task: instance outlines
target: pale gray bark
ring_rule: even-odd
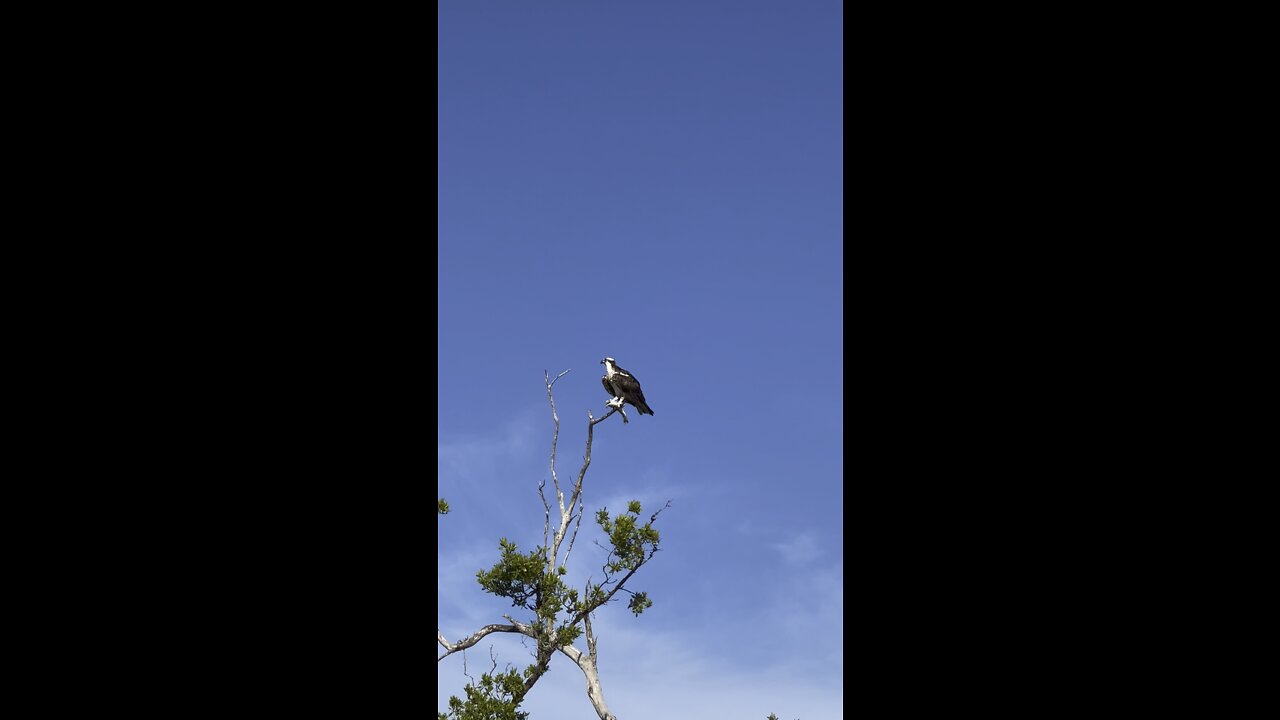
[[[587,628],[588,645],[590,649],[590,653],[583,653],[578,649],[570,645],[560,648],[561,652],[575,662],[584,674],[587,687],[587,694],[600,720],[617,720],[616,716],[610,712],[604,699],[597,669],[594,636],[591,632],[589,622]]]
[[[442,632],[438,630],[438,644],[445,648],[446,652],[438,657],[438,662],[454,653],[473,646],[484,637],[495,632],[520,632],[519,625],[505,625],[491,624],[483,627],[468,637],[453,643],[448,642]]]

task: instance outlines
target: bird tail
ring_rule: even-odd
[[[645,414],[654,415],[653,410],[645,403],[637,407],[637,409],[641,414]]]

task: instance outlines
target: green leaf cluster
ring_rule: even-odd
[[[627,511],[613,519],[606,508],[598,511],[596,520],[609,539],[611,549],[605,565],[605,586],[613,583],[616,575],[626,572],[623,582],[659,550],[660,534],[653,526],[657,513],[650,517],[648,522],[640,526],[641,503],[633,500],[628,503]],[[636,592],[631,592],[628,608],[636,617],[653,605],[646,592]]]
[[[448,711],[438,713],[438,720],[526,720],[529,713],[517,710],[525,693],[524,680],[516,670],[512,669],[496,675],[482,674],[478,686],[469,682],[465,687],[466,700],[464,701],[455,696],[450,698]]]
[[[477,581],[486,593],[509,599],[512,605],[534,612],[535,619],[527,624],[534,629],[538,645],[537,662],[524,671],[523,678],[514,670],[495,676],[483,675],[478,686],[467,684],[467,699],[450,698],[449,713],[439,713],[439,720],[522,720],[526,715],[516,710],[526,691],[524,682],[547,672],[551,651],[571,644],[583,634],[585,617],[605,604],[658,549],[660,536],[653,526],[657,513],[644,524],[640,523],[641,503],[630,501],[625,512],[615,518],[604,508],[597,513],[596,520],[608,541],[603,582],[588,583],[581,597],[578,590],[567,586],[563,580],[568,568],[551,564],[547,547],[539,546],[525,553],[506,537],[499,540],[500,558],[490,569],[476,572]],[[653,605],[646,592],[628,591],[628,609],[637,616]],[[440,499],[440,513],[448,512],[447,504]]]
[[[577,591],[567,586],[562,578],[566,571],[562,565],[547,573],[546,547],[539,547],[525,554],[520,552],[517,545],[504,537],[500,541],[500,559],[489,571],[482,570],[477,573],[477,581],[486,592],[509,599],[514,606],[533,611],[540,622],[533,624],[540,633],[545,633],[547,624],[555,622],[560,614],[567,610],[576,616],[565,619],[551,635],[538,638],[549,642],[554,648],[570,644],[580,636],[582,631],[577,625],[576,614],[581,608]]]

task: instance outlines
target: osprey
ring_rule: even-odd
[[[606,404],[616,408],[621,409],[624,403],[631,404],[641,414],[654,415],[652,409],[648,406],[638,381],[632,374],[617,365],[613,358],[606,357],[600,362],[605,365],[605,375],[601,378],[603,386],[613,399]]]

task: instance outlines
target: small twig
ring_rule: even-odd
[[[577,517],[577,522],[565,553],[564,560],[564,564],[567,565],[568,559],[571,552],[582,521],[582,518],[584,514],[582,502],[580,499],[579,502]]]
[[[558,379],[571,371],[571,369],[566,369],[566,370],[557,375],[556,378],[550,381],[550,385],[554,385],[554,382],[558,380]],[[544,369],[544,375],[548,374]]]
[[[549,515],[550,509],[544,494],[545,482],[545,478],[539,480],[538,489],[539,495],[544,507],[544,548],[547,544],[547,540],[549,535]]]
[[[502,617],[512,623],[515,630],[530,637],[534,637],[532,633],[531,626],[516,620],[508,614],[503,614]]]

